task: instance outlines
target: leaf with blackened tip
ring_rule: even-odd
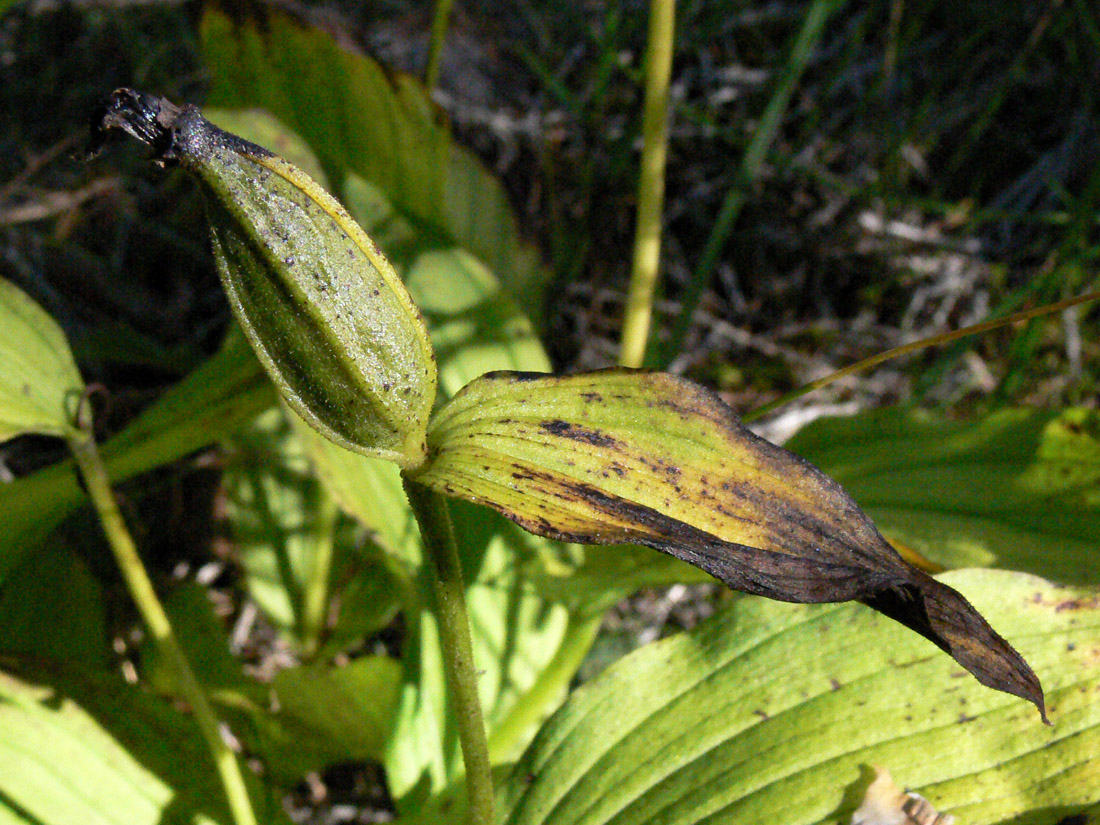
[[[429,461],[410,476],[439,492],[490,506],[537,535],[589,544],[636,543],[660,550],[701,568],[734,589],[783,601],[807,603],[860,600],[932,640],[987,685],[1033,701],[1045,717],[1041,685],[1030,668],[960,594],[906,563],[838,484],[801,458],[749,432],[716,395],[689,381],[666,374],[617,369],[559,378],[521,373],[490,373],[473,382],[438,411],[428,431]]]

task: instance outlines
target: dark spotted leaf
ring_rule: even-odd
[[[429,462],[411,477],[445,494],[486,504],[538,535],[584,543],[638,543],[688,561],[738,590],[792,603],[862,601],[933,641],[985,684],[1032,701],[1045,714],[1041,686],[1029,667],[959,593],[904,562],[842,488],[806,461],[750,433],[719,398],[691,382],[665,374],[614,370],[561,378],[525,373],[492,373],[474,381],[439,411],[429,430]]]

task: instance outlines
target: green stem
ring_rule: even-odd
[[[203,690],[193,672],[148,576],[113,495],[105,468],[92,436],[84,431],[69,438],[69,445],[83,480],[130,593],[152,638],[175,672],[181,694],[190,705],[218,771],[235,825],[256,825],[256,820],[238,761],[220,735],[218,721]]]
[[[404,485],[421,533],[425,552],[435,566],[433,591],[447,684],[453,703],[466,772],[467,793],[469,801],[469,822],[473,825],[491,825],[494,821],[494,798],[488,744],[477,687],[477,675],[474,664],[469,622],[465,600],[465,585],[446,499],[405,477]]]
[[[328,605],[329,582],[334,552],[335,532],[339,510],[335,497],[322,486],[319,490],[315,545],[311,557],[311,567],[303,599],[301,625],[301,634],[306,654],[312,657],[320,646]]]
[[[438,82],[445,39],[448,27],[448,23],[454,0],[437,0],[432,23],[429,55],[425,78],[425,84],[429,92],[435,88]]]
[[[674,36],[675,0],[651,0],[646,63],[643,127],[643,145],[638,187],[638,210],[630,285],[627,297],[619,363],[628,367],[641,367],[644,361],[651,323],[653,300],[658,277],[661,241],[661,220],[664,200],[670,81]]]
[[[759,176],[766,154],[778,131],[794,90],[822,36],[825,24],[834,11],[845,4],[846,0],[814,0],[794,41],[777,84],[742,159],[737,173],[706,243],[704,250],[681,300],[681,309],[667,344],[663,349],[661,361],[666,365],[680,351],[702,293],[711,280],[715,268],[741,210],[747,200],[749,188]]]

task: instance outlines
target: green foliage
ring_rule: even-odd
[[[1100,427],[1095,410],[1073,409],[1057,412],[1008,408],[971,421],[953,421],[932,412],[916,410],[883,410],[843,419],[821,420],[805,428],[787,445],[839,480],[888,536],[944,567],[995,566],[1035,573],[1063,583],[1096,584],[1100,573],[1093,561],[1100,536]]]
[[[962,674],[922,640],[860,607],[849,605],[791,607],[755,599],[742,600],[694,630],[638,650],[574,693],[565,706],[546,724],[503,788],[507,825],[661,822],[671,824],[781,821],[794,824],[848,822],[867,785],[867,765],[888,765],[895,778],[931,801],[936,808],[974,825],[1008,822],[1053,823],[1062,815],[1096,808],[1100,710],[1095,697],[1100,669],[1094,650],[1100,623],[1094,592],[1066,590],[1025,574],[978,570],[946,576],[946,581],[972,594],[978,607],[1011,636],[1045,676],[1054,728],[1043,728],[1022,704],[952,676]]]
[[[13,672],[8,664],[0,675],[0,815],[5,822],[52,823],[82,822],[130,824],[193,823],[207,825],[228,821],[212,764],[196,731],[189,725],[180,726],[177,710],[140,688],[126,684],[119,675],[93,669],[69,673],[55,665],[48,669]],[[258,808],[272,824],[289,822],[277,805],[265,800],[257,787]]]
[[[20,435],[33,433],[64,436],[72,432],[72,416],[84,387],[62,331],[49,315],[11,283],[0,281],[0,360],[6,366],[0,375],[0,442]]]
[[[1042,678],[1054,729],[1045,729],[1021,702],[978,686],[928,643],[862,606],[792,606],[746,597],[690,633],[647,646],[565,698],[608,605],[642,587],[706,579],[697,567],[634,545],[582,548],[527,534],[498,513],[455,500],[453,514],[489,749],[506,822],[845,822],[869,781],[864,766],[880,762],[942,809],[973,823],[1045,823],[1098,808],[1095,754],[1100,747],[1095,590],[1066,590],[1018,572],[972,571],[947,574],[944,584],[907,572],[938,598],[957,585],[1028,658]],[[425,318],[439,366],[440,401],[428,434],[433,453],[418,479],[493,507],[546,535],[604,542],[642,541],[689,558],[752,547],[807,560],[873,550],[903,570],[844,493],[801,463],[747,435],[713,397],[679,379],[618,373],[563,379],[480,378],[492,370],[550,371],[537,331],[545,272],[520,235],[503,189],[452,136],[420,84],[339,48],[331,37],[274,9],[259,19],[207,10],[201,28],[217,123],[289,158],[333,191],[390,259]],[[202,587],[162,582],[169,614],[204,689],[249,756],[264,767],[252,797],[263,821],[284,822],[279,797],[309,773],[354,760],[381,764],[401,823],[464,821],[464,767],[431,592],[433,576],[394,465],[341,449],[276,403],[276,392],[238,331],[216,354],[102,446],[112,480],[122,482],[217,442],[224,467],[219,487],[235,587],[289,658],[280,672],[256,679],[233,653],[224,619]],[[85,502],[69,461],[0,486],[0,822],[228,822],[214,767],[181,707],[179,677],[147,639],[135,658],[141,689],[111,673],[103,574],[54,531]],[[811,426],[791,445],[841,482],[893,541],[945,566],[1001,566],[1093,587],[1100,457],[1092,411],[1007,411],[967,421],[897,410]],[[84,388],[60,329],[20,291],[0,281],[0,441],[24,433],[71,435],[73,400]],[[909,624],[912,590],[893,604],[851,591]],[[977,626],[958,619],[966,636],[930,635],[957,656]],[[732,497],[705,502],[713,475]],[[753,591],[751,551],[736,585]]]

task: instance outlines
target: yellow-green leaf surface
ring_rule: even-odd
[[[44,310],[12,283],[0,278],[0,442],[22,434],[35,433],[64,437],[75,430],[71,419],[75,413],[78,399],[83,390],[83,383],[62,330]]]
[[[0,671],[0,821],[27,822],[36,825],[196,825],[230,821],[215,768],[196,725],[167,702],[124,682],[119,675],[90,671],[71,676],[27,670],[21,677]],[[267,801],[256,783],[250,783],[257,810],[267,823],[288,823],[278,806]]]
[[[1068,584],[1100,582],[1100,564],[1095,563],[1100,542],[1100,418],[1095,411],[1080,409],[1057,412],[1017,409],[1003,410],[974,421],[954,421],[932,412],[916,410],[882,410],[842,419],[818,420],[798,433],[786,446],[811,460],[844,485],[885,534],[944,567],[996,566],[1036,573]]]
[[[746,597],[694,630],[635,651],[578,691],[547,723],[502,790],[506,825],[652,825],[847,824],[872,776],[869,765],[886,766],[897,782],[968,825],[1053,825],[1060,822],[1092,822],[1100,810],[1100,615],[1095,592],[1063,589],[1026,574],[973,570],[946,574],[943,580],[971,594],[980,608],[1018,642],[1047,684],[1052,727],[1043,726],[1024,704],[978,686],[925,641],[859,606],[791,606]]]
[[[666,374],[613,370],[561,378],[528,373],[491,373],[470,384],[436,414],[429,432],[430,461],[410,476],[441,493],[489,505],[538,535],[587,543],[638,542],[694,564],[737,590],[791,602],[862,601],[934,641],[985,684],[1026,698],[1043,711],[1042,688],[1027,665],[960,595],[902,560],[840,486],[804,460],[750,433],[718,397],[696,384]]]
[[[101,451],[111,478],[117,483],[152,468],[180,458],[238,430],[263,410],[275,403],[278,396],[239,331],[231,333],[221,351],[158,400],[124,430],[104,444]],[[63,519],[88,499],[79,485],[72,460],[66,460],[0,486],[0,511],[4,516],[4,530],[0,532],[0,580],[4,579],[13,566],[42,542]]]
[[[371,59],[342,49],[329,34],[301,22],[285,12],[266,7],[261,16],[250,16],[246,10],[231,17],[211,7],[204,13],[201,27],[204,59],[214,81],[209,103],[220,107],[265,109],[307,140],[320,159],[338,193],[350,202],[346,188],[352,173],[378,188],[401,216],[446,245],[455,245],[472,253],[506,281],[507,287],[529,313],[539,307],[545,275],[534,248],[522,241],[507,197],[501,185],[470,152],[454,144],[445,122],[418,79],[385,70]]]

